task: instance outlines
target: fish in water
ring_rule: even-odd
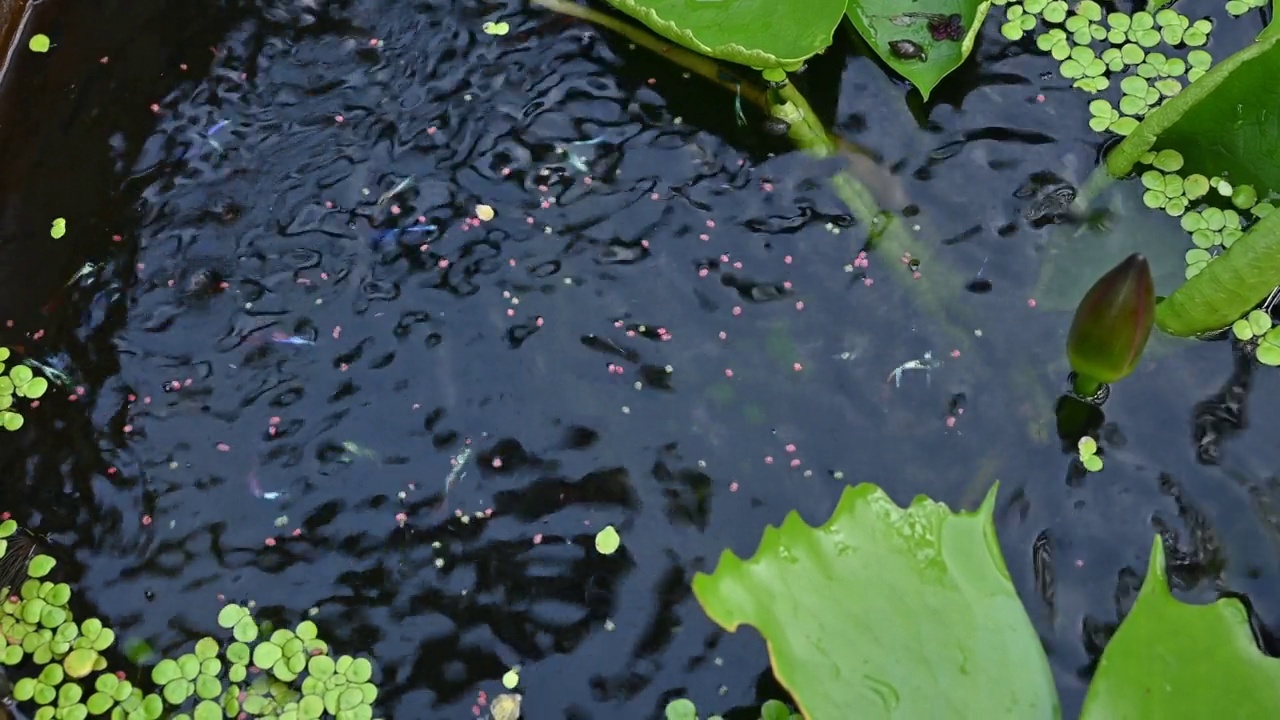
[[[317,343],[313,340],[298,336],[290,336],[280,332],[274,332],[271,337],[271,341],[276,343],[299,346],[313,346]]]
[[[392,199],[396,196],[412,187],[416,184],[415,177],[411,175],[398,182],[389,190],[381,195],[378,201],[378,205],[382,205]]]

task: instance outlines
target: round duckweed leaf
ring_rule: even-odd
[[[63,660],[63,666],[70,677],[77,679],[87,677],[93,669],[94,664],[99,656],[97,652],[88,648],[79,648],[69,653]]]
[[[1090,113],[1093,117],[1110,118],[1112,112],[1112,108],[1109,102],[1104,99],[1095,99],[1089,103],[1089,109]]]
[[[1024,31],[1021,27],[1019,22],[1015,20],[1011,20],[1000,25],[1000,32],[1003,37],[1012,42],[1020,40],[1024,34]]]
[[[509,690],[513,690],[519,685],[520,679],[518,665],[508,670],[502,677],[501,681],[504,687]]]
[[[1103,461],[1098,455],[1089,455],[1080,458],[1083,465],[1088,472],[1100,472],[1103,468]]]
[[[1207,194],[1210,187],[1209,181],[1205,176],[1198,174],[1193,174],[1186,177],[1184,181],[1184,191],[1187,198],[1192,200],[1200,198]]]
[[[1257,202],[1257,193],[1250,185],[1240,185],[1235,188],[1231,196],[1231,202],[1235,207],[1243,210],[1253,207]]]
[[[253,651],[253,664],[262,669],[270,669],[281,658],[282,654],[281,649],[277,646],[267,641],[256,646]]]
[[[1146,95],[1149,85],[1143,78],[1135,76],[1127,76],[1120,82],[1120,88],[1125,95],[1144,99]],[[1159,157],[1159,153],[1157,153],[1157,158]]]
[[[181,668],[175,660],[167,659],[163,659],[152,668],[151,677],[153,682],[158,685],[166,685],[182,676]]]
[[[1025,33],[1034,29],[1037,23],[1036,19],[1033,15],[1025,14],[1019,18],[1017,22],[1021,30]]]
[[[1147,111],[1148,107],[1147,103],[1141,99],[1131,95],[1126,95],[1121,97],[1118,107],[1121,112],[1127,115],[1138,117],[1142,115]]]
[[[1163,192],[1168,196],[1173,197],[1179,197],[1184,195],[1184,186],[1182,178],[1178,175],[1170,173],[1164,176]]]
[[[1110,28],[1122,31],[1126,31],[1130,28],[1131,18],[1126,14],[1119,12],[1112,12],[1107,15],[1107,22]]]
[[[234,604],[227,604],[219,612],[217,619],[219,626],[225,629],[231,629],[244,617],[249,613],[241,606]]]
[[[377,687],[370,683],[364,683],[358,687],[361,691],[364,702],[371,705],[377,699]]]
[[[1145,56],[1145,52],[1139,45],[1132,43],[1127,43],[1121,47],[1120,51],[1122,60],[1128,65],[1137,65],[1143,62]]]
[[[1160,209],[1164,207],[1168,200],[1165,194],[1159,191],[1153,190],[1146,190],[1143,195],[1143,201],[1146,206],[1153,209]]]
[[[679,698],[669,702],[665,708],[664,713],[665,720],[697,720],[697,712],[695,704],[691,701],[685,698]]]
[[[348,687],[340,693],[338,701],[338,707],[340,711],[345,710],[351,710],[363,703],[363,695],[358,688]]]
[[[196,695],[200,698],[206,700],[211,700],[219,696],[222,692],[222,684],[216,677],[208,675],[200,674],[194,683]]]
[[[1155,23],[1154,18],[1150,13],[1143,11],[1132,14],[1130,27],[1134,30],[1142,30],[1154,28]]]
[[[1184,44],[1190,47],[1200,47],[1206,44],[1208,39],[1207,35],[1203,32],[1196,28],[1192,27],[1184,31],[1182,39]]]
[[[64,669],[59,665],[47,665],[42,670],[38,677],[38,679],[41,683],[52,687],[61,684],[65,677]]]
[[[198,641],[194,649],[194,653],[195,657],[202,661],[216,657],[220,648],[218,642],[212,638],[205,637]]]
[[[97,675],[94,685],[95,690],[112,695],[120,683],[119,679],[114,674],[108,673]]]
[[[324,655],[317,655],[311,657],[308,662],[308,670],[310,674],[320,680],[325,680],[332,676],[334,672],[334,663],[332,659]]]
[[[231,682],[236,683],[243,682],[247,675],[247,668],[246,664],[233,664],[228,670],[228,678]]]
[[[52,705],[56,700],[56,691],[50,685],[43,683],[37,683],[33,699],[38,705]]]
[[[287,642],[296,636],[289,630],[283,629],[273,631],[270,637],[270,642],[282,648],[283,649]]]
[[[94,638],[102,631],[104,626],[100,620],[96,618],[90,618],[82,621],[80,628],[80,634],[88,638]]]
[[[318,631],[316,624],[309,620],[305,620],[298,625],[295,632],[297,637],[304,641],[317,639]]]
[[[109,628],[103,628],[91,642],[91,647],[101,653],[111,646],[114,642],[115,638],[115,634],[113,630]]]
[[[39,399],[44,395],[48,388],[48,381],[42,377],[35,377],[20,388],[21,394],[30,399]]]
[[[193,716],[193,720],[220,720],[223,716],[223,710],[218,704],[210,699],[206,699],[196,706]]]
[[[1262,364],[1275,367],[1280,365],[1280,346],[1269,343],[1262,343],[1257,348],[1255,354],[1256,359]]]
[[[1050,54],[1055,60],[1060,62],[1066,60],[1070,54],[1071,44],[1065,39],[1059,41],[1051,47]]]
[[[338,711],[338,704],[341,693],[341,691],[336,689],[330,689],[323,696],[326,711],[331,714],[336,714]]]
[[[0,655],[0,662],[6,665],[11,666],[19,664],[22,660],[25,654],[20,645],[8,645],[4,650],[2,655]]]
[[[1084,26],[1077,30],[1072,34],[1071,39],[1076,45],[1089,45],[1093,40],[1090,27],[1087,23]]]
[[[603,555],[610,555],[614,553],[619,549],[621,542],[619,534],[612,525],[608,525],[599,531],[595,537],[595,547],[598,552]]]
[[[164,709],[163,701],[159,695],[153,694],[149,694],[142,700],[140,708],[144,716],[145,720],[158,720],[162,714]]]
[[[27,575],[32,578],[42,578],[48,575],[56,565],[56,560],[48,555],[40,554],[32,558],[28,564]]]
[[[187,680],[194,680],[200,671],[200,660],[193,654],[184,654],[178,658],[177,663],[183,678]]]
[[[1153,48],[1160,44],[1162,37],[1161,33],[1153,29],[1146,29],[1134,32],[1134,39],[1137,44],[1145,48]]]
[[[316,720],[324,714],[325,710],[323,699],[316,696],[304,697],[299,703],[298,710],[298,716],[304,720]]]
[[[307,655],[300,653],[283,658],[280,662],[283,662],[288,671],[288,673],[295,677],[303,671],[307,664]],[[281,664],[278,662],[277,665]]]
[[[16,521],[10,518],[0,523],[0,538],[7,538],[13,535],[18,530],[18,525]],[[4,352],[8,352],[6,347]]]
[[[1193,242],[1198,248],[1207,249],[1211,248],[1220,243],[1220,233],[1207,229],[1200,229],[1191,234]]]
[[[1054,1],[1047,4],[1040,16],[1048,23],[1058,24],[1063,22],[1066,18],[1068,7],[1065,2]]]
[[[1178,171],[1183,167],[1184,161],[1182,155],[1175,150],[1168,149],[1159,150],[1152,164],[1158,169],[1167,173],[1172,173]]]
[[[1101,6],[1093,0],[1083,0],[1076,6],[1076,12],[1090,21],[1095,22],[1099,22],[1103,19],[1103,14]]]
[[[337,674],[345,676],[346,673],[350,667],[354,660],[354,658],[348,655],[343,655],[336,660],[335,667]]]
[[[1245,319],[1254,335],[1260,336],[1265,334],[1272,329],[1272,321],[1270,315],[1265,311],[1259,309],[1255,309],[1248,314]]]
[[[1201,213],[1209,230],[1216,231],[1222,230],[1226,224],[1226,219],[1225,215],[1221,209],[1214,207],[1209,207],[1202,211]]]
[[[231,662],[235,664],[246,664],[250,662],[251,658],[249,646],[242,642],[234,642],[227,646],[225,653],[226,658]]]
[[[1187,251],[1184,256],[1185,262],[1189,265],[1200,263],[1206,263],[1213,258],[1207,250],[1199,248],[1194,248]]]
[[[343,674],[344,674],[350,683],[356,684],[368,682],[372,676],[372,665],[368,659],[364,658],[356,658],[350,665]]]
[[[20,702],[26,702],[32,700],[37,684],[37,680],[30,678],[21,678],[14,685],[12,693],[14,698]]]
[[[1088,29],[1090,35],[1093,40],[1100,41],[1107,39],[1108,35],[1108,31],[1102,26],[1098,24],[1091,24]]]
[[[180,677],[164,685],[163,692],[164,700],[173,705],[179,705],[186,701],[191,695],[194,688],[193,684]]]
[[[83,692],[79,685],[72,683],[67,683],[62,685],[58,692],[58,704],[64,707],[76,704],[82,699]]]
[[[45,599],[47,603],[54,606],[61,607],[65,607],[69,601],[71,596],[71,589],[69,585],[65,583],[57,583],[51,588]]]
[[[290,638],[281,645],[284,657],[290,657],[304,653],[304,642],[299,638],[295,636]]]
[[[217,657],[204,660],[200,664],[200,674],[215,677],[221,673],[222,669],[222,663]]]
[[[250,643],[256,640],[258,636],[258,628],[252,617],[244,616],[233,626],[233,635],[236,640],[245,643]]]
[[[52,606],[46,604],[41,613],[40,622],[43,627],[50,629],[54,629],[60,627],[67,619],[67,612],[61,608]]]
[[[31,368],[24,365],[18,365],[10,370],[10,377],[12,382],[16,388],[20,388],[31,381],[34,377],[34,373]]]
[[[1206,51],[1197,49],[1188,52],[1186,60],[1193,69],[1207,70],[1212,66],[1212,55]]]
[[[1171,197],[1164,207],[1166,213],[1172,217],[1177,217],[1181,215],[1186,211],[1188,204],[1184,197]]]
[[[1075,33],[1081,30],[1087,30],[1089,23],[1088,19],[1079,15],[1073,15],[1066,19],[1064,26],[1067,33]]]
[[[1112,119],[1108,117],[1091,117],[1088,123],[1089,127],[1096,132],[1105,132],[1112,121]]]
[[[23,417],[19,413],[7,412],[0,413],[0,422],[7,431],[16,431],[22,427],[24,423]]]
[[[86,703],[87,708],[90,714],[95,715],[101,715],[105,714],[115,705],[115,701],[109,694],[102,692],[96,692],[89,697]]]

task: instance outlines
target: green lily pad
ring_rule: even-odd
[[[608,0],[611,5],[638,20],[663,37],[702,54],[752,67],[792,69],[831,44],[834,32],[845,12],[846,0],[806,0],[802,3],[771,0]]]
[[[1038,638],[1012,584],[998,546],[992,519],[996,487],[991,490],[978,512],[953,514],[943,505],[920,496],[904,510],[873,484],[846,488],[831,518],[819,528],[810,527],[793,511],[778,528],[768,527],[754,556],[744,561],[726,550],[713,574],[698,573],[692,582],[695,595],[710,619],[732,632],[745,622],[757,628],[767,641],[775,674],[808,717],[913,717],[1054,718],[1059,711],[1050,671]]]
[[[849,0],[847,13],[855,28],[885,63],[912,83],[926,100],[944,77],[961,65],[970,53],[991,4],[984,0],[918,0],[909,4],[897,0]],[[963,36],[958,40],[933,40],[926,15],[950,16],[954,14],[960,15]],[[890,43],[906,40],[918,45],[925,52],[920,58],[905,58],[893,53]],[[797,7],[807,7],[807,3],[798,3]]]
[[[1146,116],[1138,126],[1106,159],[1107,170],[1115,177],[1127,175],[1145,153],[1157,146],[1178,151],[1184,158],[1185,174],[1201,173],[1207,176],[1229,174],[1232,185],[1248,184],[1256,188],[1280,189],[1280,165],[1271,160],[1280,153],[1280,126],[1273,120],[1280,112],[1280,93],[1259,91],[1273,86],[1275,68],[1280,65],[1280,36],[1255,43],[1221,61],[1200,78]]]
[[[1263,655],[1256,644],[1245,607],[1236,598],[1224,598],[1208,605],[1189,605],[1176,601],[1169,590],[1162,544],[1158,535],[1153,542],[1146,578],[1134,606],[1104,650],[1081,713],[1082,720],[1100,720],[1104,718],[1156,719],[1208,718],[1228,706],[1237,717],[1276,717],[1280,712],[1280,660]]]
[[[1179,336],[1192,336],[1221,329],[1232,324],[1260,302],[1280,281],[1280,214],[1271,214],[1256,223],[1227,250],[1157,305],[1156,324],[1167,333]]]

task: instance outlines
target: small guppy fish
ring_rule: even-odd
[[[416,184],[415,177],[411,175],[398,182],[389,190],[381,195],[378,200],[378,205],[382,205],[392,199],[397,195],[412,187]]]
[[[276,343],[300,346],[312,346],[316,344],[315,341],[299,336],[290,336],[280,332],[274,332],[271,337],[271,341]]]

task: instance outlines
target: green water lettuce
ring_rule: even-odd
[[[1071,367],[1078,375],[1096,383],[1113,383],[1128,375],[1136,366],[1148,341],[1156,314],[1154,285],[1148,263],[1142,255],[1134,253],[1108,272],[1091,287],[1078,306],[1069,331],[1066,350]]]

